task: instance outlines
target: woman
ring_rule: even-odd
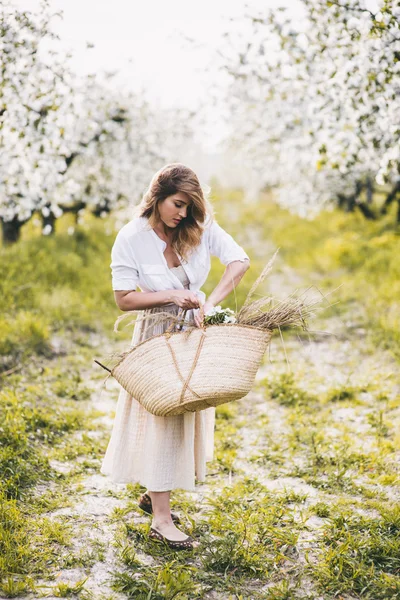
[[[166,166],[156,173],[132,220],[119,231],[112,249],[112,284],[117,305],[122,311],[143,310],[146,316],[167,311],[176,316],[181,309],[186,310],[186,321],[201,327],[204,313],[222,301],[238,284],[249,266],[249,256],[213,219],[211,207],[205,198],[196,174],[189,168],[180,163],[174,163]],[[205,481],[206,462],[213,459],[215,408],[210,408],[197,412],[165,417],[156,416],[148,412],[122,388],[119,396],[111,438],[100,470],[117,483],[138,482],[149,490],[140,498],[139,507],[153,515],[150,537],[164,540],[174,549],[193,548],[194,541],[175,526],[180,519],[170,511],[170,491],[177,488],[194,491],[196,477],[198,481]],[[132,345],[165,331],[170,323],[148,318],[135,324]],[[210,255],[216,255],[226,267],[223,277],[205,302],[205,295],[200,289],[206,280],[210,269]]]

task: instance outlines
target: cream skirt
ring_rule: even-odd
[[[195,477],[199,483],[205,480],[206,470],[206,461],[213,460],[215,415],[215,408],[211,407],[198,412],[165,417],[155,416],[144,409],[138,401],[121,388],[118,399],[111,437],[102,463],[100,471],[116,483],[140,483],[150,491],[167,491],[179,488],[191,491],[195,490]],[[170,323],[155,323],[150,319],[136,323],[133,335],[132,346],[150,337],[164,332]],[[177,315],[179,308],[175,304],[146,310],[144,314],[168,311]]]

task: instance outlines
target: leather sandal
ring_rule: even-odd
[[[187,536],[184,540],[170,540],[153,528],[150,529],[149,538],[151,539],[165,542],[169,547],[174,550],[178,550],[193,549],[195,540],[191,536]]]
[[[147,514],[151,515],[153,514],[151,497],[146,493],[144,493],[139,499],[138,505],[140,509],[147,513]],[[176,524],[181,524],[181,521],[178,515],[174,513],[171,513],[171,517],[173,522]]]

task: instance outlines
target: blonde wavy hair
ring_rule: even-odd
[[[173,231],[172,249],[186,260],[191,252],[199,245],[204,229],[204,225],[207,215],[213,220],[213,208],[205,196],[197,176],[193,170],[181,163],[172,163],[163,167],[154,175],[148,188],[135,211],[135,215],[148,218],[150,226],[154,228],[160,219],[158,204],[170,196],[178,192],[184,192],[189,198],[189,204],[187,210],[187,215]]]

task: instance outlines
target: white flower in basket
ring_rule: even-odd
[[[223,323],[235,323],[236,319],[234,311],[228,308],[222,309],[220,305],[218,305],[206,312],[204,316],[204,324],[209,325]]]

